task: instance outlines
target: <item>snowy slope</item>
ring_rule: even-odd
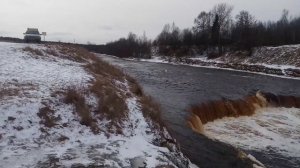
[[[271,67],[282,67],[286,66],[288,68],[293,68],[300,67],[300,46],[299,44],[297,45],[287,45],[275,47],[260,47],[254,48],[252,54],[249,56],[247,52],[238,51],[234,52],[229,52],[218,58],[212,60],[216,62],[229,63],[249,64],[254,65],[265,65]]]
[[[132,96],[127,97],[126,102],[128,109],[128,117],[123,129],[124,134],[112,134],[108,135],[103,133],[95,134],[86,126],[80,124],[78,115],[73,112],[75,107],[70,104],[66,104],[62,101],[63,96],[55,92],[65,90],[69,88],[76,88],[80,89],[89,87],[90,83],[94,77],[82,67],[86,63],[81,63],[52,55],[46,52],[47,47],[42,45],[5,43],[0,43],[0,153],[0,168],[39,167],[61,167],[82,166],[130,167],[132,159],[137,158],[142,158],[146,163],[148,168],[160,165],[172,165],[176,167],[179,165],[173,160],[190,163],[176,148],[172,152],[170,148],[156,146],[153,142],[158,138],[157,130],[153,130],[150,124],[142,115],[140,105],[136,97]],[[45,127],[39,114],[40,110],[50,106],[52,109],[47,111],[52,113],[56,123],[52,128]],[[43,52],[43,56],[37,56],[22,50],[28,46]],[[127,81],[120,81],[118,82],[122,87],[124,92],[130,92]],[[86,95],[86,98],[91,106],[95,106],[96,98],[91,95]],[[105,129],[105,123],[110,121],[97,121],[99,127]],[[168,137],[168,133],[164,131],[165,136]],[[176,156],[172,160],[170,156]]]
[[[266,47],[256,48],[251,56],[245,60],[245,62],[252,63],[263,63],[269,65],[284,65],[294,67],[300,67],[300,45],[284,45],[286,46],[270,47]]]

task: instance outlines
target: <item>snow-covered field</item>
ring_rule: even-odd
[[[69,167],[76,165],[87,165],[111,167],[131,167],[131,162],[135,159],[145,162],[149,168],[161,165],[169,165],[178,166],[174,160],[188,161],[175,147],[172,151],[169,148],[156,146],[153,142],[158,138],[157,130],[153,130],[149,122],[143,117],[140,105],[136,97],[132,96],[126,99],[126,103],[128,107],[128,117],[123,127],[124,134],[112,134],[108,136],[103,133],[95,134],[86,126],[80,124],[78,115],[73,112],[75,107],[71,104],[66,104],[62,101],[63,97],[59,94],[54,94],[58,91],[63,91],[69,88],[76,88],[80,89],[89,87],[90,83],[94,77],[86,71],[83,65],[86,64],[55,56],[45,52],[46,47],[42,45],[28,44],[0,43],[0,153],[0,168],[43,167]],[[49,105],[56,121],[55,127],[47,128],[42,124],[42,120],[38,115],[39,111]],[[30,53],[23,51],[24,48],[29,46],[43,52],[43,56],[34,56]],[[91,106],[95,105],[96,98],[90,95],[86,98]],[[130,92],[126,81],[118,82],[122,86],[124,92]],[[110,122],[97,120],[99,127],[105,129],[105,123]],[[164,134],[167,138],[171,138],[165,129]],[[194,165],[190,164],[185,167],[191,167]],[[170,156],[174,156],[172,160]]]
[[[237,118],[225,118],[213,121],[208,123],[204,125],[204,131],[207,136],[246,150],[254,150],[267,153],[271,151],[277,153],[281,154],[285,156],[296,158],[300,156],[300,109],[292,108],[264,108],[258,110],[255,115],[249,117],[245,116]]]

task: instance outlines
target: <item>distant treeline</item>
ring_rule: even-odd
[[[205,51],[210,52],[207,54],[215,55],[217,56],[222,54],[225,49],[236,50],[246,50],[251,51],[252,47],[263,46],[274,46],[300,43],[300,17],[291,18],[287,10],[283,10],[283,14],[279,20],[275,22],[263,22],[256,20],[254,16],[247,11],[240,11],[238,15],[233,19],[231,14],[234,7],[223,3],[215,6],[211,11],[208,12],[202,11],[194,21],[194,27],[182,30],[179,29],[174,23],[171,25],[166,25],[163,30],[158,36],[153,44],[159,48],[159,53],[163,55],[168,55],[181,56],[187,54],[191,54],[196,51]]]
[[[24,40],[19,38],[5,37],[0,37],[0,41],[3,42],[10,42],[19,43],[23,43],[24,41]]]
[[[104,45],[94,45],[90,44],[82,46],[89,50],[95,52],[122,57],[127,57],[146,58],[150,58],[151,56],[151,52],[152,44],[150,40],[149,41],[145,35],[145,34],[141,37],[140,37],[130,32],[127,38],[122,38],[116,41],[108,43]]]
[[[288,10],[283,10],[281,18],[277,21],[271,21],[265,22],[259,21],[247,11],[241,11],[233,18],[232,13],[233,7],[225,3],[221,3],[214,6],[212,10],[208,11],[203,11],[195,18],[193,27],[184,29],[182,30],[173,23],[165,25],[162,31],[153,42],[147,39],[145,35],[142,37],[138,37],[131,32],[127,38],[122,38],[116,41],[100,46],[85,46],[97,52],[124,57],[144,57],[148,58],[151,54],[151,49],[156,49],[156,54],[167,56],[174,56],[178,57],[205,53],[212,57],[216,57],[221,55],[228,50],[244,50],[249,51],[249,55],[253,47],[262,46],[274,46],[300,43],[300,17],[290,17]]]

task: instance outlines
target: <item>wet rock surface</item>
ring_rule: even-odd
[[[259,90],[279,95],[283,95],[300,96],[300,80],[285,79],[262,75],[249,73],[216,69],[199,68],[181,65],[174,65],[132,61],[127,61],[120,59],[104,56],[100,56],[104,59],[115,65],[119,66],[127,73],[135,77],[145,90],[149,94],[157,100],[162,106],[164,112],[163,118],[167,125],[169,130],[174,138],[176,138],[181,147],[181,150],[190,158],[192,162],[201,167],[252,167],[252,163],[248,159],[243,159],[238,156],[239,151],[231,146],[223,143],[211,140],[204,136],[196,134],[187,126],[186,119],[190,114],[185,111],[192,105],[213,100],[218,100],[223,98],[230,99],[239,99],[250,93]],[[295,158],[291,159],[281,155],[256,152],[250,150],[245,152],[250,154],[269,167],[297,168],[299,164],[299,158]]]

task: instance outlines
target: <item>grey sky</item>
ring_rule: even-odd
[[[0,36],[9,36],[22,38],[22,33],[29,27],[36,27],[48,33],[48,40],[71,42],[75,41],[82,43],[90,42],[99,44],[118,39],[120,37],[125,37],[130,31],[141,35],[145,31],[148,37],[153,38],[160,32],[165,24],[174,22],[181,28],[192,27],[194,18],[203,10],[208,11],[217,3],[225,2],[234,6],[234,15],[243,9],[250,11],[257,19],[264,20],[277,20],[280,16],[283,9],[288,9],[291,15],[296,16],[300,16],[300,0],[206,0],[1,0],[0,5]]]

